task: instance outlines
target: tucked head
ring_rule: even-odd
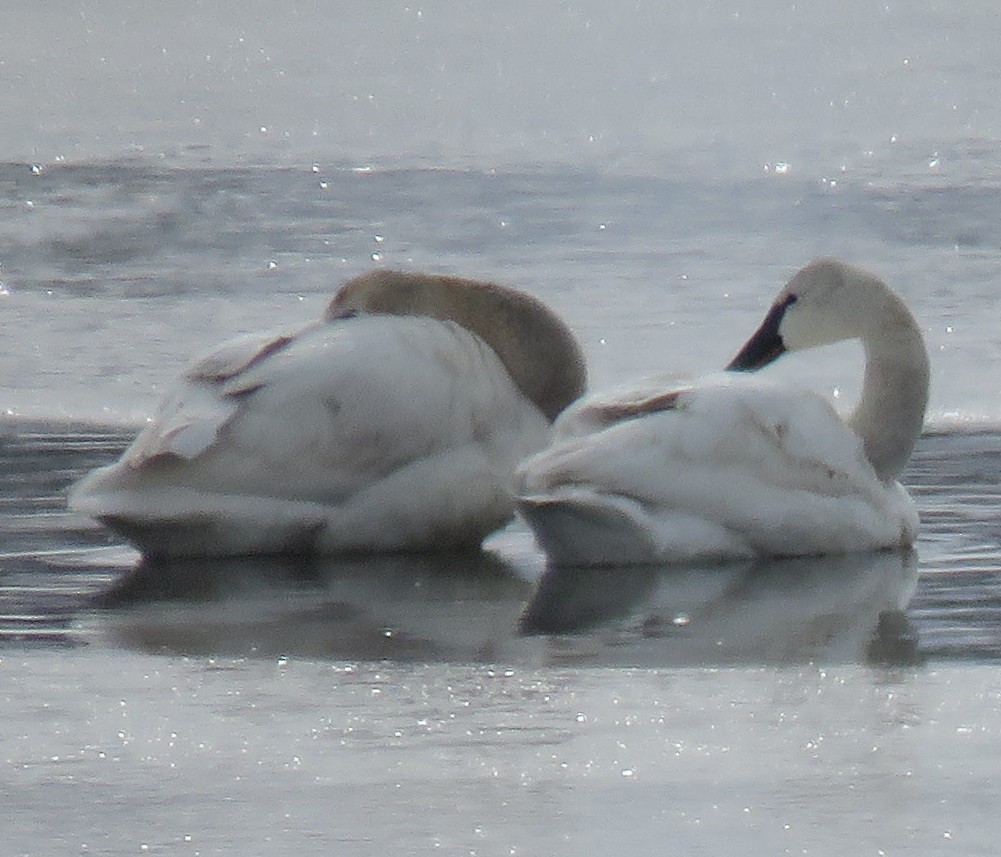
[[[586,390],[586,369],[582,351],[569,329],[545,304],[530,295],[495,283],[441,275],[385,270],[376,270],[350,280],[338,292],[328,306],[324,318],[329,321],[360,313],[423,316],[454,321],[479,336],[495,351],[520,389],[551,420]]]
[[[800,350],[856,338],[869,342],[870,334],[878,330],[883,336],[892,336],[895,329],[902,326],[911,330],[915,327],[913,319],[902,300],[877,277],[868,271],[833,258],[819,258],[800,269],[780,291],[761,325],[727,367],[731,370],[753,370],[765,366],[787,351]]]
[[[430,316],[442,318],[449,317],[450,308],[464,288],[463,284],[473,282],[450,277],[389,270],[376,270],[351,279],[340,288],[329,304],[324,314],[326,321],[362,313],[392,315]]]

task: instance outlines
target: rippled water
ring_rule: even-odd
[[[998,487],[1001,480],[1001,226],[997,215],[1001,48],[993,3],[801,4],[526,3],[275,7],[261,0],[212,7],[190,0],[154,10],[103,1],[69,4],[50,22],[34,3],[11,0],[0,39],[0,838],[3,854],[307,854],[594,855],[661,852],[843,855],[994,855],[1001,716]],[[538,294],[566,318],[583,343],[595,388],[660,371],[698,372],[723,366],[789,274],[817,254],[837,254],[879,271],[903,294],[923,327],[934,368],[928,424],[905,478],[923,517],[915,553],[714,567],[549,574],[526,529],[517,523],[491,538],[484,553],[446,558],[148,565],[92,523],[67,513],[63,497],[72,478],[118,454],[190,357],[234,333],[313,320],[340,281],[376,265],[424,268],[503,280]],[[857,393],[861,356],[848,346],[779,362],[774,376],[819,389],[847,407]]]
[[[0,734],[0,816],[9,853],[312,853],[603,854],[671,846],[696,852],[741,838],[749,853],[840,853],[846,843],[861,853],[990,854],[1001,692],[994,662],[999,653],[996,503],[1001,436],[991,433],[929,435],[922,439],[907,475],[925,523],[916,552],[696,568],[642,568],[570,573],[547,570],[523,528],[515,525],[491,539],[488,552],[451,558],[143,563],[96,526],[65,511],[64,488],[75,476],[121,452],[129,432],[25,424],[8,427],[0,448],[0,690],[5,725]]]
[[[1,464],[3,480],[0,639],[19,644],[93,645],[110,639],[153,651],[218,654],[537,664],[568,661],[586,666],[831,662],[914,663],[931,660],[992,660],[1001,655],[997,506],[1001,468],[1001,436],[990,433],[931,435],[922,438],[905,478],[918,500],[923,527],[915,552],[736,564],[722,567],[637,568],[608,571],[547,570],[525,527],[517,522],[490,539],[485,553],[447,557],[394,557],[365,560],[281,559],[139,563],[137,554],[92,523],[65,510],[64,491],[71,480],[122,451],[129,433],[34,426],[13,430],[3,440]],[[553,648],[530,638],[539,635],[572,635]]]
[[[604,173],[558,165],[542,171],[342,170],[284,169],[195,169],[126,162],[111,164],[52,165],[36,176],[23,164],[0,165],[8,216],[0,223],[7,359],[0,364],[0,391],[8,414],[40,419],[62,418],[133,424],[149,414],[157,398],[191,356],[230,336],[281,321],[289,325],[315,320],[338,283],[375,265],[434,269],[495,278],[533,291],[555,307],[575,329],[587,353],[595,387],[660,371],[707,371],[723,365],[755,325],[772,296],[793,271],[815,255],[837,253],[886,275],[915,308],[934,358],[930,419],[933,427],[1001,424],[1001,351],[994,321],[1001,309],[995,277],[1001,243],[993,185],[935,174],[882,186],[868,167],[850,175],[832,189],[815,177],[761,175],[720,183],[713,175],[691,178]],[[861,366],[857,352],[845,347],[776,366],[775,375],[851,399],[857,389]],[[969,157],[986,170],[992,159],[981,152]]]
[[[518,525],[494,537],[486,554],[429,559],[198,562],[146,565],[91,523],[66,512],[62,495],[69,480],[121,451],[128,432],[23,424],[5,435],[0,446],[0,694],[5,714],[0,739],[0,817],[8,853],[174,854],[285,853],[605,854],[673,847],[697,853],[740,838],[750,853],[857,853],[990,854],[1001,695],[995,520],[1001,440],[997,433],[923,437],[907,475],[925,523],[916,552],[701,568],[627,569],[589,573],[549,572]]]

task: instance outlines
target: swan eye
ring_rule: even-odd
[[[794,304],[798,301],[798,296],[795,294],[789,294],[782,303],[783,309],[788,307]]]

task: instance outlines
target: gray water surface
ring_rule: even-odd
[[[995,2],[710,3],[346,3],[177,0],[169,5],[9,0],[0,29],[0,849],[4,855],[595,855],[996,855],[1001,716],[998,486],[1001,473],[1001,230],[997,204],[1001,159],[1000,45]],[[726,364],[787,278],[812,257],[833,254],[873,269],[900,291],[920,322],[932,360],[928,426],[905,478],[923,517],[915,553],[706,568],[619,569],[614,575],[550,573],[521,525],[492,536],[483,553],[442,558],[149,565],[96,526],[65,511],[67,484],[120,452],[191,358],[235,334],[314,321],[341,281],[380,265],[492,278],[531,291],[563,315],[583,344],[595,389],[660,372],[710,372]],[[848,345],[778,362],[771,376],[818,390],[847,410],[858,392],[862,356]]]
[[[0,447],[3,480],[0,637],[10,645],[101,645],[109,641],[148,650],[214,654],[534,664],[568,660],[582,666],[832,662],[919,663],[926,659],[990,661],[1001,655],[1001,626],[997,594],[999,529],[994,515],[1001,462],[1001,437],[994,434],[929,435],[921,439],[905,479],[918,501],[923,527],[915,551],[704,566],[675,566],[588,570],[548,569],[523,524],[516,522],[489,539],[483,553],[363,558],[240,558],[232,560],[146,561],[94,523],[65,510],[64,490],[75,477],[120,453],[128,433],[35,426],[10,427]]]
[[[501,668],[454,664],[346,663],[296,659],[172,658],[102,650],[6,654],[1,661],[5,726],[0,741],[4,799],[0,811],[7,853],[174,854],[508,854],[717,853],[728,847],[755,854],[993,854],[1001,687],[994,670],[963,663],[913,671],[848,665],[670,670],[606,668]]]
[[[8,427],[1,446],[0,578],[0,821],[8,854],[509,854],[714,853],[738,839],[746,853],[992,854],[996,771],[1001,766],[997,535],[989,516],[997,493],[1001,439],[993,433],[923,437],[907,475],[926,523],[916,551],[701,568],[637,568],[574,573],[549,570],[518,524],[493,537],[484,553],[432,558],[248,560],[151,564],[64,507],[64,487],[77,475],[117,454],[128,439],[125,432],[22,424]]]

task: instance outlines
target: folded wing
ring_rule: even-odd
[[[912,504],[897,484],[888,485],[877,478],[856,437],[823,398],[809,392],[784,389],[741,376],[725,375],[691,384],[632,391],[579,404],[556,424],[562,440],[525,463],[520,472],[520,507],[554,560],[568,564],[613,564],[619,561],[662,561],[839,552],[894,544],[911,539],[917,523]]]

